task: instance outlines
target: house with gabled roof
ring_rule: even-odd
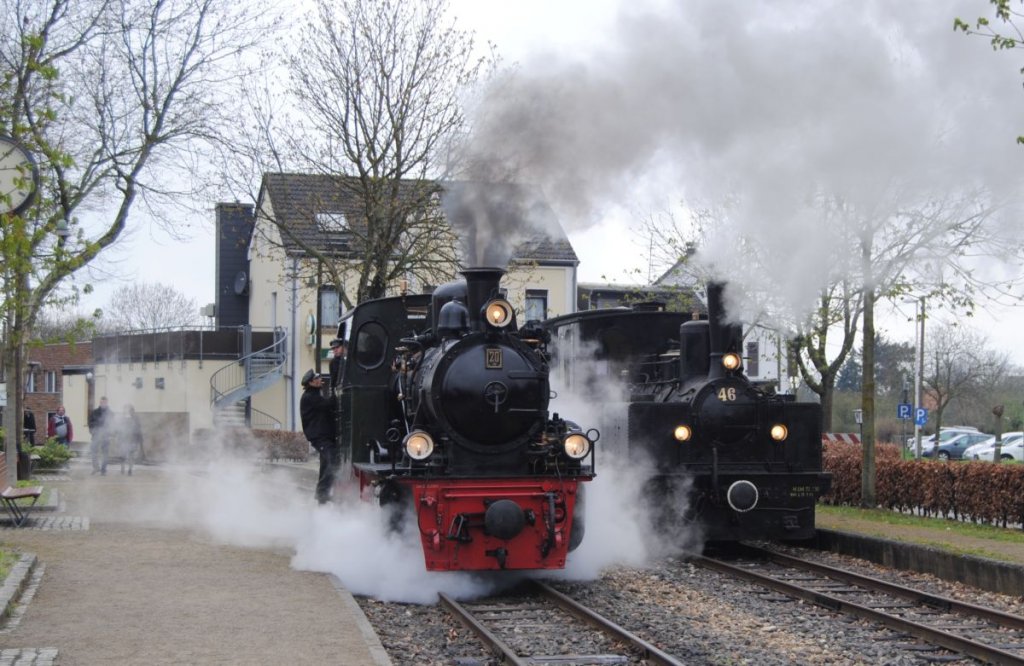
[[[297,405],[300,392],[299,379],[309,367],[326,371],[329,355],[328,343],[338,332],[338,323],[348,303],[357,303],[361,248],[372,207],[365,203],[353,177],[310,174],[265,173],[255,207],[246,255],[247,269],[239,270],[232,289],[247,305],[247,325],[262,329],[282,329],[287,335],[283,380],[250,395],[254,409],[279,416],[289,429],[298,429]],[[531,196],[528,213],[535,223],[539,218],[543,228],[524,226],[510,229],[519,220],[503,219],[487,233],[469,225],[464,212],[441,204],[446,192],[465,184],[408,180],[397,183],[397,192],[417,233],[432,234],[434,255],[422,259],[432,270],[404,273],[385,286],[385,295],[428,292],[441,283],[453,278],[460,266],[476,265],[465,248],[481,241],[490,246],[502,240],[516,240],[499,267],[508,269],[502,284],[521,321],[575,312],[578,258],[554,213],[538,196]],[[334,284],[329,271],[314,257],[318,254],[334,262],[342,284]],[[523,192],[517,186],[501,185],[500,197]],[[483,254],[488,262],[501,254]],[[218,303],[218,314],[231,298]],[[521,209],[504,207],[504,212]]]
[[[760,322],[744,322],[744,365],[747,375],[753,380],[760,383],[774,385],[779,393],[790,393],[795,391],[799,382],[798,372],[791,362],[789,350],[781,332]],[[704,301],[702,280],[693,269],[690,259],[697,249],[693,244],[687,244],[685,255],[653,282],[651,289],[672,289],[689,291],[699,300]]]

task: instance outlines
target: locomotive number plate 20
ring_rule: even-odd
[[[502,350],[499,346],[498,348],[486,348],[485,365],[485,369],[501,369],[503,366],[503,361]]]

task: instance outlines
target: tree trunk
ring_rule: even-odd
[[[834,377],[822,375],[822,390],[821,398],[822,416],[822,432],[832,432],[834,396]]]
[[[866,288],[864,294],[863,333],[862,412],[861,436],[862,440],[862,494],[861,503],[863,507],[872,508],[876,507],[875,430],[875,409],[874,401],[875,387],[874,372],[875,356],[874,343],[875,337],[874,314],[875,294],[873,288]]]

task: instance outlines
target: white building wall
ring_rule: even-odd
[[[520,319],[524,311],[527,290],[543,290],[547,292],[548,302],[548,318],[576,312],[576,266],[550,266],[527,264],[511,264],[501,284],[508,290],[508,298]]]

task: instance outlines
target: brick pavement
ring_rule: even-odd
[[[26,584],[0,631],[0,666],[115,663],[122,664],[232,664],[337,663],[349,666],[383,666],[391,663],[355,602],[334,577],[290,568],[290,553],[281,548],[256,548],[225,545],[198,531],[153,520],[153,511],[138,519],[140,505],[148,503],[152,509],[170,501],[174,475],[161,467],[137,467],[135,476],[90,476],[87,467],[74,467],[66,479],[42,482],[58,491],[55,507],[32,514],[30,529],[0,529],[0,544],[36,555],[36,565],[21,573]],[[300,498],[311,497],[310,488],[294,488]]]

